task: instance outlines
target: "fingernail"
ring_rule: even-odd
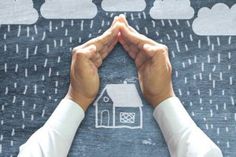
[[[127,18],[126,17],[124,14],[120,14],[119,17]]]

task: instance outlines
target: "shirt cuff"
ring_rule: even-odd
[[[170,98],[169,98],[160,103],[155,109],[153,115],[156,120],[158,123],[165,139],[167,143],[177,142],[178,140],[181,136],[184,131],[189,128],[196,127],[196,125],[187,112],[180,101],[177,97],[172,97]]]
[[[66,98],[64,98],[59,104],[44,126],[46,127],[50,127],[50,128],[55,130],[64,135],[64,136],[69,138],[73,137],[83,119],[84,119],[85,114],[84,111],[78,104],[71,100]]]

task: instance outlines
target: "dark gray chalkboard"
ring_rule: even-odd
[[[101,0],[94,1],[98,8],[98,12],[95,18],[82,20],[59,19],[55,20],[48,20],[40,16],[37,22],[32,25],[0,25],[0,156],[16,156],[18,152],[18,147],[22,144],[39,128],[43,125],[67,91],[69,80],[69,70],[71,53],[70,49],[92,38],[98,36],[108,28],[114,16],[120,14],[116,12],[105,12],[101,7]],[[142,12],[126,12],[127,18],[131,25],[145,35],[157,41],[165,44],[169,47],[171,62],[173,66],[173,81],[176,94],[181,100],[191,116],[203,131],[222,149],[224,156],[229,157],[236,157],[236,109],[235,105],[236,93],[236,86],[235,82],[236,74],[236,36],[199,36],[194,33],[191,26],[194,19],[197,15],[198,10],[203,7],[210,7],[219,2],[232,6],[235,2],[234,0],[191,0],[191,5],[195,11],[194,18],[187,20],[155,20],[150,17],[149,13],[154,1],[148,0],[146,9]],[[77,133],[70,151],[69,156],[100,157],[108,156],[117,157],[147,157],[165,157],[169,156],[168,150],[160,130],[152,116],[153,109],[147,103],[141,95],[136,76],[135,66],[122,47],[118,44],[111,54],[105,61],[100,70],[101,81],[100,92],[108,84],[120,84],[126,81],[136,85],[142,99],[143,123],[143,129],[129,129],[125,128],[117,129],[95,128],[95,107],[91,105]],[[39,11],[41,5],[45,2],[34,0],[34,7]],[[94,25],[90,28],[92,22]]]

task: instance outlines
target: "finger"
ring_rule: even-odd
[[[113,26],[118,20],[118,16],[115,16],[114,18],[111,26]]]
[[[93,62],[98,69],[102,64],[103,60],[102,62],[102,58],[99,54],[99,57]]]
[[[124,24],[125,24],[125,25],[131,32],[138,33],[134,28],[130,26],[127,20],[125,15],[124,14],[120,14],[118,18],[118,21]]]
[[[120,14],[118,18],[119,21],[125,24],[125,26],[129,27],[127,26],[129,26],[127,19],[126,21],[126,16],[124,14]]]
[[[139,34],[133,27],[129,25],[128,27],[130,30],[131,31],[135,33]]]
[[[131,49],[131,44],[121,37],[120,36],[119,41],[123,47],[128,53],[131,58],[134,59],[135,59],[136,55],[137,55],[137,51],[133,51],[132,47]]]
[[[113,25],[106,31],[105,31],[101,37],[103,40],[108,41],[109,40],[110,42],[110,40],[118,37],[118,33],[120,32],[119,28],[120,30],[120,23],[119,22],[115,22],[114,25]]]
[[[140,49],[143,48],[144,43],[145,43],[144,39],[142,39],[140,35],[129,30],[130,29],[126,27],[122,27],[121,31],[121,35],[123,39],[127,39],[126,40],[140,48]]]
[[[102,59],[106,58],[108,55],[112,50],[114,48],[118,41],[118,37],[117,37],[113,39],[112,39],[109,41],[108,41],[105,43],[100,42],[101,47],[98,51],[98,52],[102,57]]]
[[[154,56],[157,51],[156,47],[152,46],[148,44],[144,44],[143,48],[145,53],[149,56],[152,57]]]
[[[133,44],[138,46],[141,50],[142,49],[144,44],[147,43],[152,44],[156,44],[156,42],[149,38],[141,34],[134,30],[134,28],[133,28],[130,26],[129,25],[130,28],[126,27],[127,26],[121,26],[120,33],[121,31],[121,37],[122,35],[124,39],[125,38],[129,41],[133,43]],[[132,32],[130,29],[131,28],[133,30]]]
[[[118,39],[121,44],[128,53],[129,53],[130,49],[130,48],[125,40],[120,36]]]
[[[93,62],[95,62],[99,57],[100,59],[100,55],[97,51],[94,56],[91,58],[89,59]]]
[[[98,47],[98,51],[101,55],[103,59],[110,53],[117,43],[118,41],[118,37],[120,25],[120,23],[115,23],[114,26],[113,26],[108,30],[101,36],[99,38],[96,43],[97,47]]]
[[[102,49],[104,46],[105,45],[110,44],[110,41],[117,41],[113,39],[117,39],[118,38],[119,28],[117,26],[119,25],[116,23],[115,22],[114,26],[113,26],[110,28],[100,36],[91,41],[91,42],[95,44],[98,50]]]
[[[86,48],[84,50],[85,55],[90,59],[94,58],[95,56],[96,58],[96,46],[95,45],[91,45]]]
[[[129,41],[121,36],[120,39],[119,39],[123,47],[124,46],[128,46],[129,47],[129,51],[128,52],[131,57],[131,58],[135,59],[138,52],[142,50],[141,48],[140,50],[140,48]]]
[[[109,41],[113,41],[113,39],[118,38],[119,29],[118,27],[118,23],[113,23],[115,24],[111,27],[100,36],[92,39],[80,46],[80,47],[84,48],[88,46],[89,45],[93,44],[97,47],[97,51],[98,50],[102,49],[104,45],[108,44]]]
[[[145,52],[147,56],[152,57],[159,53],[168,53],[168,49],[167,46],[166,46],[162,44],[150,45],[151,44],[146,44],[143,46],[144,52]]]
[[[89,59],[90,59],[96,56],[96,46],[94,45],[89,45],[89,46],[85,48],[81,48],[80,46],[73,49],[73,53],[76,54],[82,55],[88,58]]]
[[[104,47],[100,52],[99,52],[103,60],[104,59],[108,56],[108,55],[114,48],[116,45],[118,41],[117,37],[116,39],[113,40],[115,41],[112,41],[105,46]]]
[[[124,14],[120,14],[122,15],[119,15],[118,19],[119,18],[118,20],[123,23],[124,23],[127,28],[131,31],[135,33],[138,33],[134,28],[130,26],[127,20],[125,15]]]
[[[147,57],[143,51],[140,51],[137,55],[135,59],[135,63],[137,68],[139,69],[149,58]]]

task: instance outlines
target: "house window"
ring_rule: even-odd
[[[109,103],[109,98],[106,96],[104,96],[103,99],[103,101],[107,103],[108,101]]]
[[[135,113],[131,112],[120,112],[120,123],[135,123]]]

